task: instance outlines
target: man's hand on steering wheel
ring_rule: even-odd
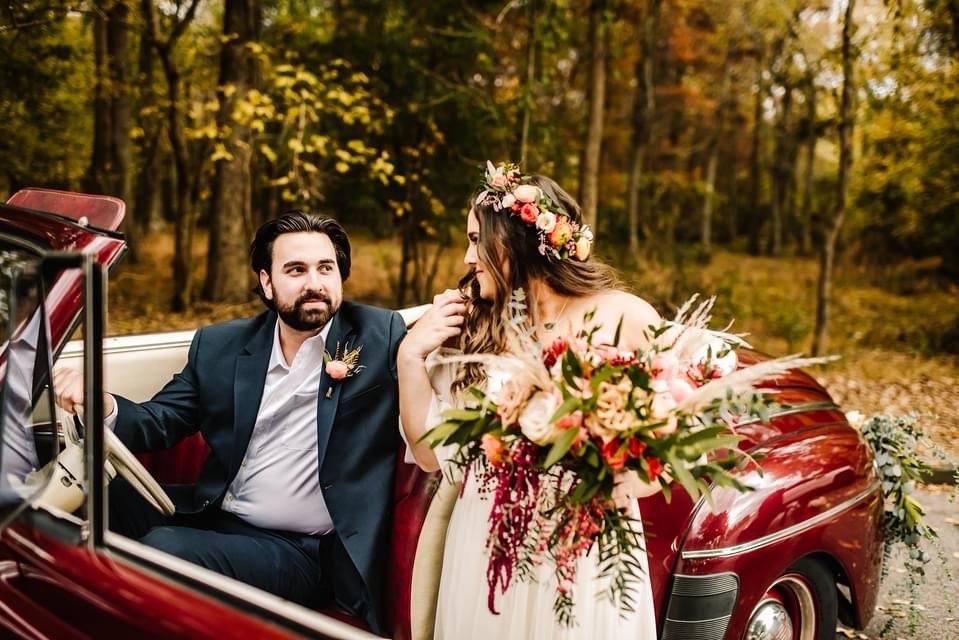
[[[78,410],[82,410],[84,402],[84,382],[82,372],[74,368],[65,366],[56,366],[53,371],[53,387],[56,404],[71,415],[76,415]],[[104,416],[109,416],[114,410],[115,402],[110,395],[103,392],[103,406]]]

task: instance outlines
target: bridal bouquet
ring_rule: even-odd
[[[621,610],[631,611],[643,567],[635,557],[644,550],[634,511],[618,509],[612,499],[615,480],[632,471],[647,482],[659,482],[668,500],[671,480],[676,481],[695,499],[717,485],[749,490],[731,471],[752,462],[739,448],[734,426],[737,419],[756,416],[765,419],[771,398],[758,383],[812,361],[790,357],[739,368],[735,350],[746,343],[737,335],[707,330],[713,300],[695,306],[694,298],[681,308],[675,320],[649,329],[649,349],[634,351],[617,350],[619,327],[611,337],[596,326],[544,346],[535,342],[535,335],[523,331],[525,304],[521,291],[514,293],[513,345],[510,356],[466,355],[453,360],[483,363],[487,376],[486,385],[466,388],[460,408],[445,411],[443,421],[424,436],[432,446],[456,444],[455,462],[461,464],[492,500],[487,543],[490,555],[487,571],[489,609],[495,613],[495,591],[505,592],[514,576],[527,579],[532,568],[547,558],[553,562],[558,587],[553,609],[561,623],[571,625],[577,561],[596,545],[601,576],[609,579],[609,597]],[[583,326],[590,327],[592,318],[587,315]]]

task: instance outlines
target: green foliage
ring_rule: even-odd
[[[919,622],[918,591],[925,574],[925,566],[931,561],[931,557],[924,547],[929,543],[934,543],[945,567],[949,566],[937,541],[938,533],[925,522],[923,508],[913,496],[915,486],[930,469],[920,456],[922,447],[929,445],[918,423],[921,416],[912,414],[902,416],[877,415],[865,421],[859,428],[863,436],[873,449],[886,503],[884,523],[883,577],[888,576],[891,556],[897,548],[902,548],[907,555],[905,561],[910,596],[908,620],[910,633],[914,635]],[[890,630],[894,622],[891,618],[885,625],[884,634]]]
[[[38,2],[12,4],[5,8],[0,33],[0,156],[3,160],[0,189],[47,185],[78,189],[88,163],[92,138],[89,133],[91,126],[92,57],[90,45],[83,37],[83,25],[56,5]]]

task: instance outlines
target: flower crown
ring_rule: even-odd
[[[504,211],[536,229],[539,240],[539,254],[558,260],[572,259],[582,262],[587,260],[591,251],[593,234],[588,225],[575,223],[553,203],[540,188],[528,183],[531,176],[522,174],[515,163],[500,163],[497,167],[488,160],[481,190],[473,204],[490,206],[497,212]]]

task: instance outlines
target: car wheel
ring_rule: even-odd
[[[746,640],[833,640],[836,635],[838,605],[835,581],[823,564],[811,558],[804,558],[793,564],[769,586],[750,616],[746,634]]]

